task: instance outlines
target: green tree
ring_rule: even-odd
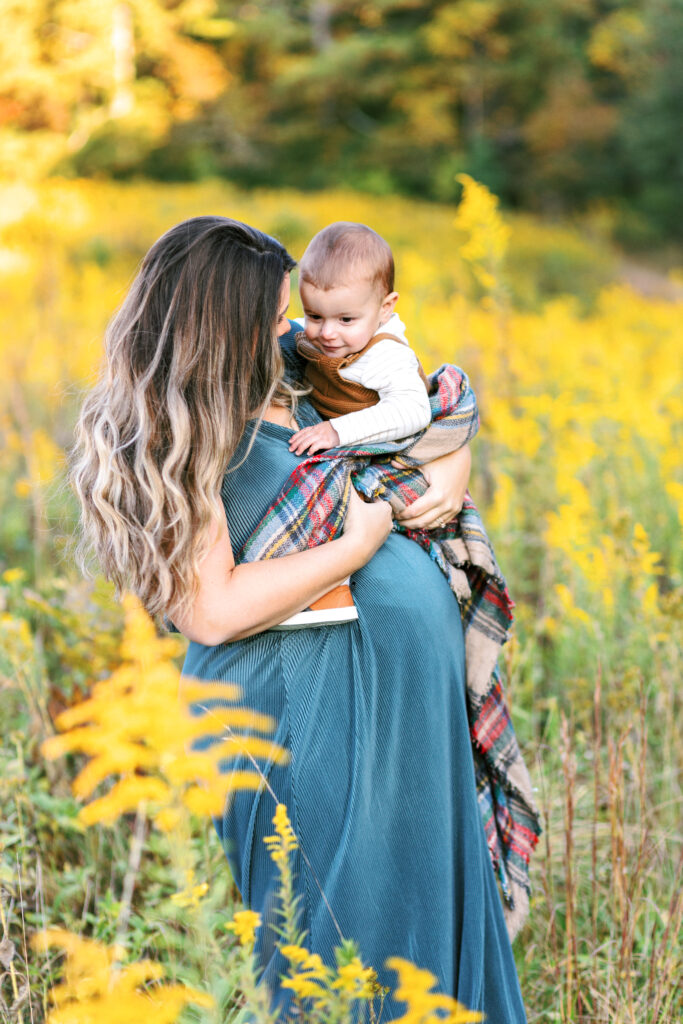
[[[681,110],[683,102],[683,0],[649,0],[644,9],[644,26],[647,45],[629,81],[629,92],[620,112],[619,136],[624,177],[623,194],[643,216],[644,224],[631,227],[627,235],[628,241],[654,241],[659,236],[673,235],[683,240],[683,144],[681,132]],[[648,226],[654,230],[655,237],[651,239]]]
[[[680,212],[681,149],[678,110],[682,93],[683,0],[365,0],[27,0],[0,0],[4,28],[0,43],[0,173],[25,173],[26,167],[185,179],[217,173],[248,184],[291,184],[308,188],[340,185],[449,200],[458,196],[457,173],[469,173],[495,190],[510,205],[552,211],[573,208],[596,198],[619,198],[636,205],[644,231],[671,232]]]
[[[446,198],[456,195],[455,173],[466,170],[504,194],[510,201],[527,204],[548,193],[581,193],[587,160],[598,164],[616,117],[610,98],[595,93],[593,68],[585,50],[597,16],[591,0],[439,0],[381,0],[375,3],[273,1],[240,22],[238,3],[230,7],[239,29],[228,45],[231,61],[242,62],[245,105],[255,117],[243,129],[258,157],[257,173],[309,185],[337,182]],[[595,175],[589,177],[588,195],[595,187]],[[254,66],[264,71],[252,78]]]

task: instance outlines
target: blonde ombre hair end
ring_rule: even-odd
[[[116,584],[117,591],[132,590],[152,615],[173,614],[187,609],[197,588],[197,568],[209,546],[209,524],[223,513],[220,497],[221,480],[250,419],[261,417],[269,403],[292,405],[297,392],[283,381],[284,368],[275,329],[284,276],[296,265],[280,242],[248,226],[225,218],[208,216],[183,221],[163,235],[148,252],[125,300],[106,330],[104,361],[98,382],[84,400],[71,457],[71,480],[80,501],[82,529],[78,558],[87,573],[93,551],[105,576]]]

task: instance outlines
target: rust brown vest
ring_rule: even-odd
[[[306,360],[305,383],[311,386],[310,401],[323,418],[333,418],[373,406],[379,402],[379,396],[376,391],[342,377],[339,371],[350,365],[377,343],[382,340],[391,340],[399,344],[404,344],[391,333],[381,333],[374,335],[365,347],[358,352],[342,357],[330,357],[321,352],[309,341],[304,332],[299,332],[296,337],[297,351]],[[419,371],[421,378],[427,387],[426,377],[420,364]]]

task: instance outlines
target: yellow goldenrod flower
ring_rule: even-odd
[[[324,993],[325,989],[317,980],[304,974],[299,974],[286,978],[281,982],[281,987],[291,989],[299,999],[309,999],[320,998]]]
[[[124,602],[126,617],[121,649],[124,661],[109,679],[94,684],[88,699],[64,711],[56,721],[62,733],[47,740],[42,747],[43,754],[50,759],[71,751],[86,753],[90,758],[74,781],[74,794],[86,800],[105,780],[116,779],[109,792],[84,806],[80,816],[83,823],[112,822],[121,814],[134,811],[143,802],[149,805],[153,820],[166,831],[178,820],[174,813],[161,813],[182,805],[193,814],[221,814],[228,794],[243,789],[259,789],[262,777],[250,767],[253,758],[285,763],[289,754],[270,740],[250,733],[272,731],[275,724],[270,717],[228,704],[239,697],[239,689],[232,684],[189,682],[184,696],[188,703],[206,705],[206,715],[192,717],[178,702],[179,672],[173,660],[179,650],[177,639],[158,636],[153,623],[135,599],[128,597]],[[191,751],[192,740],[208,734],[213,741],[208,750]],[[224,768],[242,756],[249,765],[231,772]],[[220,707],[212,705],[220,695]]]
[[[0,618],[0,633],[3,653],[11,658],[13,662],[21,664],[33,647],[33,641],[30,626],[24,618],[19,618],[7,613],[1,613]]]
[[[24,581],[26,574],[22,568],[16,567],[7,570],[2,573],[2,581],[8,584]]]
[[[590,615],[583,609],[579,607],[575,604],[573,596],[569,588],[564,584],[555,584],[554,590],[560,602],[563,612],[577,621],[591,627],[592,621]]]
[[[17,497],[21,498],[25,498],[29,497],[32,491],[31,481],[24,477],[23,477],[15,481],[14,486],[14,492]]]
[[[459,254],[470,266],[475,276],[483,287],[492,292],[500,283],[500,273],[511,231],[504,223],[498,211],[498,200],[486,187],[465,174],[458,174],[457,179],[463,186],[463,195],[453,225],[466,236],[464,243],[460,246]]]
[[[338,967],[336,979],[332,983],[332,987],[343,991],[355,998],[368,999],[373,995],[377,979],[376,973],[372,967],[364,967],[359,957],[354,957],[350,963]]]
[[[207,882],[194,884],[194,871],[190,870],[186,872],[186,877],[187,885],[183,891],[171,895],[171,900],[178,906],[184,908],[190,907],[197,908],[203,896],[208,892],[209,886]]]
[[[54,1009],[48,1013],[46,1024],[93,1024],[139,1024],[143,1020],[152,1020],[157,1024],[173,1024],[184,1006],[192,1004],[208,1009],[214,1007],[213,999],[207,994],[181,984],[148,984],[163,980],[163,968],[159,963],[143,961],[124,966],[116,965],[125,953],[120,947],[107,947],[92,940],[84,939],[65,930],[51,929],[35,935],[32,945],[36,950],[45,951],[52,946],[58,946],[67,954],[64,969],[64,981],[51,989],[50,996]]]
[[[650,543],[648,533],[640,522],[636,522],[634,526],[633,541],[634,550],[637,558],[638,566],[638,570],[643,576],[654,575],[658,575],[662,573],[661,556],[658,552],[650,550]]]
[[[275,863],[286,861],[290,852],[298,846],[298,842],[288,817],[286,805],[278,804],[273,818],[276,834],[264,837],[264,842],[272,859]]]
[[[301,965],[300,973],[304,974],[313,979],[322,981],[328,978],[330,971],[324,964],[319,954],[310,952]]]
[[[167,833],[172,832],[177,829],[182,819],[182,813],[178,807],[165,807],[153,815],[154,823],[160,831]]]
[[[391,957],[386,962],[386,966],[396,971],[398,975],[398,984],[394,994],[396,999],[407,1003],[406,1013],[393,1024],[437,1024],[444,1021],[454,1024],[472,1024],[483,1019],[482,1012],[469,1010],[449,995],[431,991],[438,981],[432,973],[398,957]]]
[[[237,937],[241,946],[248,947],[253,945],[255,940],[255,931],[261,924],[261,915],[254,911],[246,909],[235,913],[231,922],[225,925],[226,929],[232,931]]]
[[[309,954],[309,951],[303,947],[296,945],[283,945],[280,950],[281,952],[290,962],[300,964],[306,960]]]

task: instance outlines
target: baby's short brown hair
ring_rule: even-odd
[[[300,262],[300,279],[322,290],[329,290],[339,285],[351,275],[368,279],[381,291],[382,297],[394,291],[394,262],[391,248],[381,236],[363,223],[340,221],[329,225],[316,234],[308,245]]]

